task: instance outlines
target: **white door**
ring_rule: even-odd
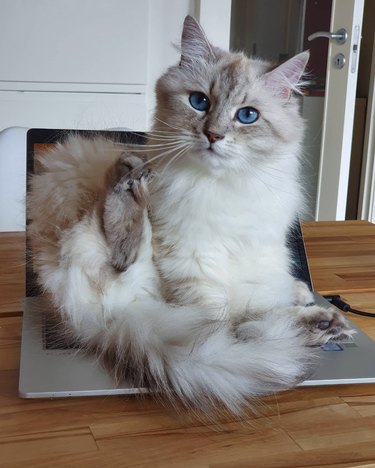
[[[320,161],[316,210],[316,220],[341,220],[345,219],[352,139],[356,89],[364,0],[333,0],[330,32],[335,34],[338,30],[345,29],[347,33],[347,39],[342,43],[334,38],[329,39],[329,46],[327,68],[327,76]]]

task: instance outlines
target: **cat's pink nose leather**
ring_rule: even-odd
[[[206,131],[204,132],[210,143],[214,143],[219,140],[221,140],[225,137],[221,135],[213,132],[207,131]]]

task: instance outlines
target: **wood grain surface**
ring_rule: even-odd
[[[375,385],[352,385],[300,388],[263,399],[257,414],[240,421],[224,420],[214,424],[201,423],[184,416],[178,417],[145,397],[103,397],[25,400],[19,398],[17,393],[23,289],[24,249],[24,234],[0,234],[0,467],[80,467],[232,468],[357,467],[375,467]],[[311,270],[316,289],[325,293],[339,293],[355,307],[375,312],[375,225],[363,222],[305,223],[304,231]],[[351,317],[360,326],[375,339],[375,319]]]

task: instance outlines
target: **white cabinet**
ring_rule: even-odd
[[[195,14],[198,2],[192,0],[60,0],[0,0],[0,130],[11,126],[31,127],[96,129],[114,127],[126,127],[144,131],[150,124],[154,105],[153,90],[155,80],[165,68],[178,60],[178,53],[171,44],[179,42],[183,19],[188,14]]]
[[[148,0],[61,0],[57,1],[45,0],[1,0],[0,29],[0,53],[1,59],[0,80],[6,88],[28,90],[36,83],[44,83],[44,90],[59,88],[59,83],[72,91],[82,90],[82,85],[91,84],[91,89],[110,91],[114,85],[122,86],[145,85],[147,80],[148,14]]]
[[[0,130],[11,127],[26,127],[74,129],[103,129],[123,127],[140,130],[145,129],[147,121],[147,106],[145,93],[89,93],[32,91],[0,91]]]

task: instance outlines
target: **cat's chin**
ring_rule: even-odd
[[[197,152],[197,156],[202,164],[209,169],[216,172],[222,170],[227,170],[233,167],[233,161],[231,162],[229,161],[227,156],[222,154],[218,151],[212,148],[205,148],[201,149]]]
[[[213,149],[209,148],[207,149],[203,149],[199,151],[198,156],[201,161],[207,166],[214,169],[218,169],[225,166],[225,160],[223,156],[219,153]]]

